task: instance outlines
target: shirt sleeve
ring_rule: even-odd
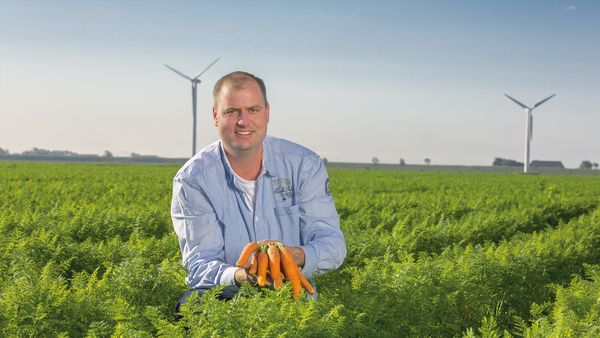
[[[184,176],[177,176],[173,181],[173,191],[171,209],[171,213],[174,229],[178,237],[182,258],[182,262],[189,272],[186,281],[190,288],[211,287],[220,284],[229,284],[234,282],[234,274],[237,268],[229,264],[224,263],[224,243],[221,230],[215,212],[201,188],[192,178]]]
[[[342,264],[346,254],[346,247],[344,237],[340,229],[340,220],[329,190],[329,178],[325,167],[321,159],[317,157],[307,162],[302,171],[299,194],[300,228],[300,233],[303,245],[301,246],[305,253],[305,264],[301,272],[308,277],[336,269]]]

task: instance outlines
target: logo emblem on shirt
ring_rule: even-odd
[[[293,188],[290,179],[286,178],[275,178],[271,181],[273,182],[273,186],[276,202],[280,203],[292,198],[293,196]]]
[[[327,195],[331,195],[330,190],[329,178],[327,178],[325,182],[325,192]]]

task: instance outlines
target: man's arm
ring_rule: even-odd
[[[321,273],[336,269],[342,264],[346,254],[346,247],[343,235],[340,229],[340,222],[334,202],[329,190],[329,178],[325,167],[322,161],[318,156],[314,156],[302,170],[299,190],[300,234],[304,245],[300,247],[303,252],[293,252],[300,259],[304,261],[302,272],[305,276],[309,277],[316,273]]]
[[[182,256],[182,263],[188,270],[188,276],[186,280],[190,288],[205,287],[211,287],[218,284],[226,284],[234,282],[234,275],[237,269],[231,265],[224,262],[224,243],[218,221],[213,208],[199,185],[192,178],[180,175],[173,180],[173,192],[171,210],[171,214],[175,231],[179,239],[179,243]]]

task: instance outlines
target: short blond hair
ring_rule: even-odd
[[[249,81],[255,81],[258,85],[262,93],[266,107],[268,103],[266,92],[266,88],[263,80],[256,76],[247,72],[241,71],[235,71],[224,76],[217,81],[214,87],[213,92],[214,105],[216,106],[217,102],[217,97],[221,91],[224,85],[229,84],[236,90],[240,88]]]

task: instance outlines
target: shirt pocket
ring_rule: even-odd
[[[281,230],[284,243],[296,245],[301,245],[300,240],[300,231],[299,226],[300,224],[299,207],[298,205],[294,205],[290,206],[275,207],[274,211],[277,222]]]

